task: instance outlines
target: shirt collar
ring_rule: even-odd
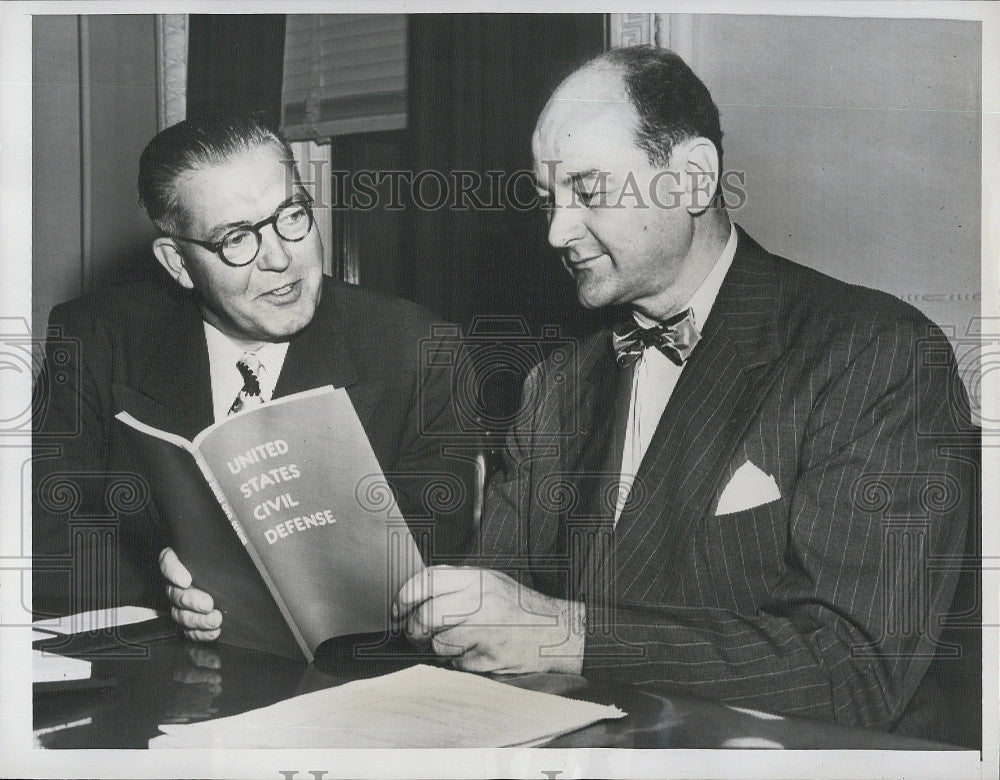
[[[712,309],[724,279],[734,259],[737,245],[737,233],[735,225],[731,223],[731,229],[729,238],[722,252],[710,271],[690,299],[687,308],[691,308],[694,313],[694,321],[697,328],[702,329]],[[637,312],[632,312],[637,324],[645,328],[653,327],[659,324]]]
[[[206,321],[203,322],[209,356],[213,402],[216,420],[223,418],[242,385],[242,380],[235,364],[248,350]],[[289,342],[266,342],[254,352],[262,365],[258,376],[263,396],[267,401],[271,399],[288,350]]]

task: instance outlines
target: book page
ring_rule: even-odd
[[[618,708],[520,688],[473,674],[418,664],[401,671],[288,699],[270,706],[234,716],[187,725],[160,725],[165,736],[152,739],[149,747],[301,748],[391,748],[497,747],[534,745],[601,720],[621,718],[627,714]]]
[[[208,465],[246,537],[249,550],[259,558],[310,653],[328,637],[389,629],[389,607],[400,586],[424,567],[422,560],[346,391],[327,387],[292,395],[230,417],[225,424],[208,430],[195,439],[198,455]]]
[[[148,481],[156,513],[165,523],[174,550],[192,575],[194,585],[212,596],[216,608],[222,611],[224,628],[223,642],[297,658],[303,651],[269,589],[197,462],[190,442],[144,423],[137,415],[149,416],[152,410],[133,405],[116,416],[125,426],[124,432],[140,472]]]

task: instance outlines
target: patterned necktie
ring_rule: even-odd
[[[236,366],[242,376],[244,384],[230,407],[228,414],[235,414],[250,405],[260,405],[264,403],[258,376],[261,369],[261,363],[254,353],[247,352],[237,361]]]
[[[617,325],[611,335],[618,365],[624,367],[630,366],[637,361],[646,347],[656,347],[672,361],[679,366],[685,362],[701,337],[693,321],[693,310],[690,308],[673,316],[663,323],[653,328],[644,328],[636,324],[634,320]]]

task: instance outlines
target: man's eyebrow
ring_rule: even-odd
[[[214,241],[220,239],[226,233],[233,228],[244,227],[250,224],[247,220],[232,222],[222,223],[215,226],[208,232],[207,239],[209,241]]]
[[[609,175],[609,173],[596,168],[591,168],[583,171],[570,173],[567,177],[574,184],[595,179],[606,179]]]
[[[206,240],[211,241],[219,240],[231,229],[242,227],[247,227],[254,224],[248,220],[241,220],[233,222],[221,223],[213,227],[209,232]],[[307,199],[304,189],[300,190],[282,201],[268,217],[272,216],[279,210],[295,202],[305,202]]]
[[[595,179],[601,180],[605,180],[610,174],[597,168],[593,168],[578,172],[567,172],[559,177],[559,182],[574,185],[583,182],[588,182]],[[542,191],[548,191],[549,187],[547,181],[543,181],[536,173],[534,177],[536,188]]]

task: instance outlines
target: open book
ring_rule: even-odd
[[[220,641],[286,655],[303,654],[310,662],[318,644],[331,637],[389,629],[389,604],[402,584],[424,566],[346,391],[329,386],[292,395],[237,413],[203,430],[192,442],[141,421],[141,398],[115,416],[129,427],[132,448],[158,509],[168,524],[175,551],[192,574],[194,585],[210,593],[224,616]]]

